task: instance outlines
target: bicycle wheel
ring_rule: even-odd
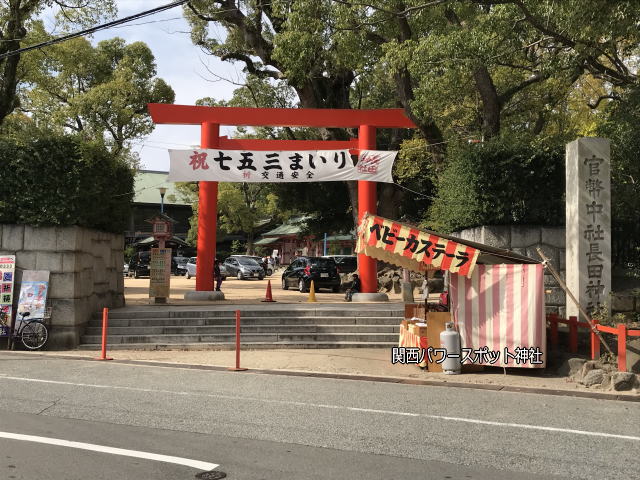
[[[44,323],[37,321],[36,321],[25,324],[21,330],[21,340],[26,349],[33,350],[37,350],[42,348],[46,343],[48,339],[48,330]]]

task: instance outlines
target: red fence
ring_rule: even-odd
[[[588,322],[584,321],[578,321],[576,316],[572,316],[567,319],[561,318],[556,314],[548,314],[547,318],[550,330],[550,343],[553,348],[558,348],[558,324],[562,323],[568,326],[569,330],[569,353],[577,353],[578,349],[578,328],[587,328],[590,332],[591,359],[596,359],[600,357],[600,339],[596,333],[592,331]],[[593,320],[598,331],[615,335],[617,336],[617,344],[618,370],[623,372],[627,371],[626,358],[626,350],[627,336],[640,336],[640,330],[628,330],[625,324],[619,324],[615,327],[610,327],[599,324],[597,320]]]

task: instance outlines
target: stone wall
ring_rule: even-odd
[[[562,280],[566,278],[565,273],[566,269],[565,256],[565,227],[554,227],[519,225],[509,226],[482,226],[463,230],[452,234],[460,238],[486,244],[494,247],[507,249],[519,254],[527,256],[535,260],[541,260],[537,250],[538,246],[550,260],[551,265],[560,273]],[[565,293],[560,287],[554,277],[550,273],[544,272],[545,303],[548,313],[558,313],[563,317],[566,313],[566,302]]]
[[[123,236],[76,227],[34,227],[22,225],[0,224],[0,254],[16,255],[16,304],[23,270],[46,270],[50,272],[50,282],[48,296],[48,305],[52,307],[50,348],[71,348],[78,345],[80,335],[90,317],[104,307],[119,307],[124,306],[123,250],[124,246]]]

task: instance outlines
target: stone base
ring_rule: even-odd
[[[194,301],[220,301],[225,299],[224,294],[220,291],[189,291],[184,294],[184,299]]]
[[[385,302],[389,300],[387,295],[384,293],[354,293],[352,297],[352,302]]]
[[[410,282],[401,282],[401,286],[402,296],[403,302],[408,303],[414,303],[413,286],[414,285]]]

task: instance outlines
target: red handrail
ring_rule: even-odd
[[[596,359],[600,357],[600,339],[596,333],[592,330],[588,322],[584,322],[578,321],[576,317],[560,318],[556,313],[552,313],[546,316],[549,323],[550,333],[550,343],[555,348],[558,344],[558,324],[561,323],[569,326],[569,352],[576,353],[578,349],[578,327],[588,328],[590,330],[591,350],[591,358]],[[617,336],[618,346],[617,354],[618,358],[618,370],[623,372],[627,370],[626,359],[626,350],[627,336],[640,336],[640,330],[628,330],[625,324],[619,324],[615,327],[611,327],[599,324],[597,320],[593,320],[597,331],[612,334]]]

